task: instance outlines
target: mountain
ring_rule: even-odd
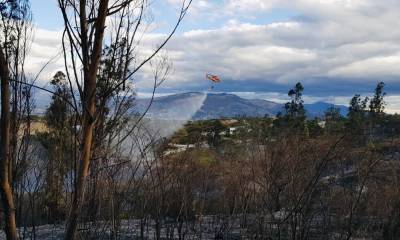
[[[263,116],[268,115],[273,116],[277,114],[281,109],[283,105],[272,102],[264,100],[256,99],[253,100],[240,98],[239,96],[232,94],[220,93],[222,94],[207,94],[207,96],[202,107],[197,111],[193,117],[193,119],[212,119],[224,117],[249,116]]]
[[[184,93],[166,96],[154,98],[149,109],[148,110],[146,115],[148,118],[165,119],[187,120],[192,119],[195,114],[201,108],[207,97],[207,94],[194,92],[190,92],[188,93]],[[150,103],[150,99],[137,99],[136,106],[137,112],[142,113],[146,111]]]
[[[319,117],[323,116],[325,111],[329,108],[333,106],[333,104],[324,102],[315,102],[317,103],[309,104],[304,104],[304,106],[307,112],[308,117]],[[348,112],[348,107],[341,105],[334,105],[335,107],[340,109],[340,112],[342,116],[346,116]]]
[[[257,117],[262,117],[266,115],[274,116],[279,112],[283,112],[284,105],[270,101],[259,99],[245,99],[233,94],[223,93],[207,93],[190,92],[154,98],[151,107],[147,113],[147,117],[152,118],[165,119],[188,120],[213,119],[228,117],[246,116]],[[325,110],[329,108],[332,104],[322,102],[318,102],[313,104],[304,104],[309,117],[323,116]],[[136,107],[138,112],[143,113],[149,104],[150,99],[138,99]],[[344,116],[347,112],[347,107],[343,106],[335,106],[339,108]]]

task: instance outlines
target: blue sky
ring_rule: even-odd
[[[32,0],[31,4],[32,12],[33,10],[34,19],[35,23],[38,27],[50,30],[57,30],[62,29],[63,24],[62,17],[59,10],[57,6],[57,1],[55,0]]]
[[[400,51],[400,30],[397,23],[400,18],[400,1],[393,0],[211,0],[194,0],[192,7],[177,33],[167,46],[167,54],[173,64],[173,71],[159,90],[160,94],[190,91],[206,91],[210,85],[204,78],[205,73],[213,73],[222,77],[222,83],[216,86],[216,91],[225,92],[234,92],[247,97],[272,98],[283,101],[287,98],[286,91],[299,81],[305,86],[306,100],[311,102],[322,100],[345,104],[355,93],[370,94],[378,81],[385,81],[390,111],[400,111]],[[39,61],[43,61],[50,56],[50,52],[60,50],[57,44],[62,28],[62,21],[55,0],[32,0],[32,6],[35,22],[38,29],[34,45],[35,65],[40,66]],[[153,41],[144,44],[143,48],[154,47],[172,27],[175,21],[180,0],[154,0],[149,9],[157,27],[145,35]],[[137,77],[135,84],[140,92],[145,93],[149,91],[149,68],[145,68]],[[48,71],[48,75],[60,68],[63,64],[53,64]]]
[[[34,16],[35,23],[38,27],[50,30],[60,30],[63,26],[63,21],[58,9],[56,0],[33,0],[31,5]],[[192,17],[183,22],[178,31],[182,33],[183,32],[195,29],[214,29],[222,27],[231,19],[229,16],[220,16],[219,18],[214,10],[209,10],[209,12],[205,12],[205,16],[200,16]],[[237,20],[247,22],[253,24],[266,24],[276,22],[289,20],[289,19],[298,15],[297,12],[289,9],[277,8],[263,12],[255,13],[250,16],[243,15],[237,16]],[[165,21],[172,24],[176,18],[177,10],[177,6],[172,6],[166,1],[155,1],[153,4],[154,14],[158,21],[162,22]],[[217,6],[221,6],[222,1],[215,0],[213,1]],[[161,32],[166,29],[161,29],[156,30]]]

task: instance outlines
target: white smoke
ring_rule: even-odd
[[[150,118],[145,118],[141,120],[140,124],[138,124],[134,132],[132,132],[131,136],[123,142],[124,154],[129,156],[132,160],[134,162],[145,155],[148,158],[152,158],[152,148],[150,146],[163,140],[170,137],[192,119],[195,114],[201,109],[207,97],[207,93],[190,93],[184,98],[178,98],[173,101],[173,104],[168,104],[169,108],[167,109],[160,109],[160,111],[156,114],[163,117],[155,117],[154,115]]]
[[[184,126],[187,122],[191,120],[196,113],[200,110],[204,103],[207,97],[207,93],[191,93],[188,97],[176,99],[170,108],[166,109],[162,109],[159,114],[163,118],[153,118],[149,120],[149,125],[152,130],[159,133],[159,137],[169,137]]]

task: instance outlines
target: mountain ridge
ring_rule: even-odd
[[[284,112],[284,104],[262,99],[247,99],[231,93],[212,93],[186,92],[154,98],[146,117],[150,118],[167,119],[174,119],[201,120],[209,119],[230,118],[241,116],[256,117],[275,116],[280,112]],[[342,105],[336,105],[324,102],[318,102],[310,104],[304,104],[307,114],[310,118],[323,116],[324,112],[331,106],[339,107],[342,115],[347,115],[347,107]],[[151,99],[137,99],[137,112],[143,113]]]

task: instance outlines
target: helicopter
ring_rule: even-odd
[[[214,84],[220,83],[221,81],[220,77],[219,77],[216,75],[208,74],[207,72],[206,77],[206,79],[212,82],[210,83],[212,84],[209,90],[210,90],[210,91],[214,89]]]

